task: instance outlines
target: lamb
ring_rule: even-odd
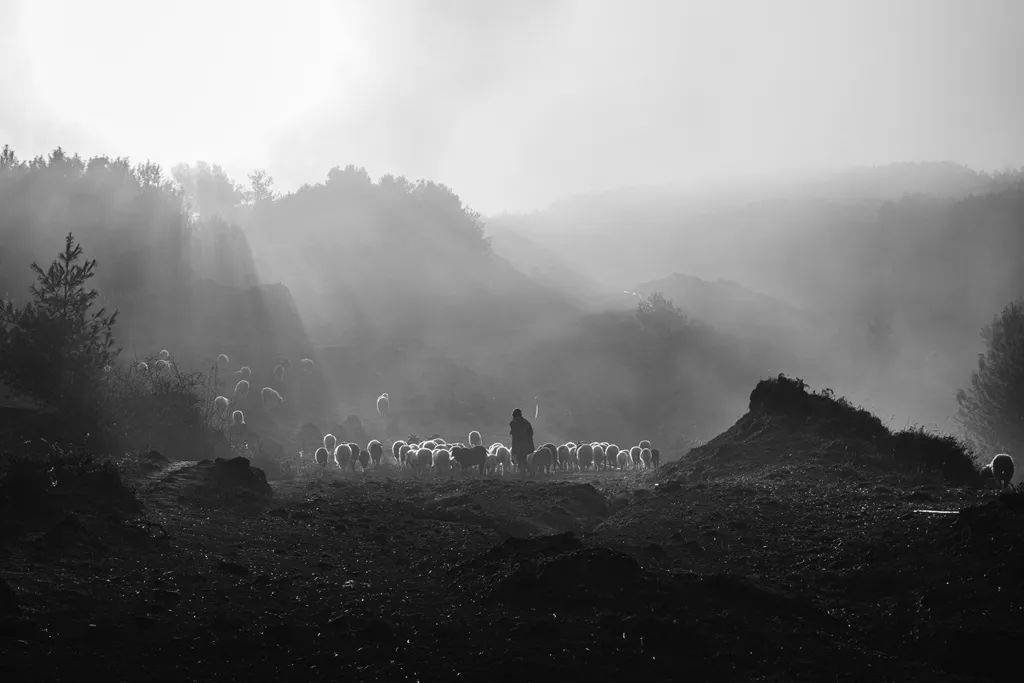
[[[319,447],[316,451],[314,457],[315,462],[322,467],[326,467],[329,461],[330,457],[327,448],[323,447]]]
[[[243,398],[247,397],[250,388],[250,384],[248,380],[242,379],[236,383],[234,391],[236,398]]]
[[[223,396],[217,396],[213,403],[215,411],[221,418],[226,417],[229,409],[229,400]]]
[[[640,457],[643,470],[644,469],[650,469],[652,461],[652,452],[650,448],[642,448]]]
[[[261,401],[265,408],[269,409],[278,407],[284,403],[284,399],[278,391],[271,387],[263,387],[261,390]]]
[[[376,401],[376,408],[379,416],[387,418],[389,410],[389,395],[386,391],[378,397]]]
[[[468,441],[470,446],[482,446],[482,439],[481,435],[479,431],[474,430],[469,432],[468,437]]]
[[[369,453],[373,462],[374,466],[379,466],[383,455],[383,448],[381,442],[375,439],[369,442],[367,446],[367,450]]]
[[[1001,453],[994,456],[992,460],[989,464],[982,468],[982,475],[989,478],[994,478],[1002,489],[1009,485],[1013,477],[1015,467],[1013,459],[1009,454]]]
[[[238,426],[245,424],[245,419],[243,411],[239,410],[234,410],[231,417],[232,425]]]
[[[217,356],[216,362],[218,366],[226,366],[230,363],[229,355],[222,353]]]
[[[457,461],[463,471],[475,467],[480,474],[484,474],[485,465],[487,458],[487,453],[482,445],[478,444],[468,448],[460,446],[456,446],[451,449],[451,455],[454,461]]]

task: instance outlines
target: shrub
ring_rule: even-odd
[[[976,467],[973,455],[965,443],[953,436],[930,434],[922,428],[913,428],[900,431],[892,435],[888,442],[892,455],[899,464],[925,470],[941,472],[947,482],[955,485],[976,484],[980,481],[980,475]]]

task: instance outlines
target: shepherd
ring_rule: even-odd
[[[532,426],[529,421],[523,417],[521,409],[516,408],[513,412],[510,424],[511,448],[511,453],[513,461],[518,464],[525,463],[526,456],[535,450],[533,438],[534,434]]]

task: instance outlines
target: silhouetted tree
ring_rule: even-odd
[[[0,373],[13,384],[26,391],[63,404],[80,399],[103,370],[119,354],[112,335],[118,312],[109,313],[102,307],[94,308],[99,292],[86,286],[95,273],[96,260],[82,260],[82,248],[70,233],[66,236],[64,249],[46,270],[33,262],[31,268],[36,276],[36,283],[30,289],[33,299],[20,307],[7,300],[0,305]]]
[[[959,420],[976,446],[987,451],[1006,451],[1019,454],[1024,451],[1024,299],[1009,304],[982,333],[987,349],[979,358],[977,371],[973,372],[970,389],[958,391]]]

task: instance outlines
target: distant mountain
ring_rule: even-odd
[[[740,336],[762,335],[766,333],[785,332],[787,337],[810,330],[815,323],[812,315],[777,298],[747,288],[735,282],[723,279],[708,281],[688,274],[676,273],[667,277],[636,285],[635,292],[644,297],[658,291],[671,300],[689,316],[699,321]]]

